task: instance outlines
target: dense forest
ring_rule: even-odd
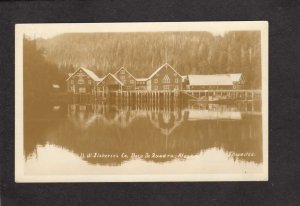
[[[30,40],[24,37],[23,42],[23,58],[24,96],[24,100],[25,106],[28,104],[44,102],[49,101],[49,96],[52,95],[55,89],[54,89],[53,85],[59,85],[60,90],[64,90],[65,80],[66,76],[64,72],[60,70],[56,64],[49,61],[45,58],[45,51],[41,48],[37,48],[35,40]]]
[[[215,36],[208,32],[166,32],[144,33],[68,33],[59,35],[49,39],[30,39],[25,36],[23,41],[24,79],[24,97],[26,102],[42,101],[46,101],[47,97],[52,94],[54,90],[53,85],[59,85],[62,92],[65,87],[65,81],[69,73],[74,71],[80,66],[84,66],[92,70],[101,77],[105,75],[109,72],[113,73],[123,66],[127,68],[135,77],[147,77],[161,65],[167,61],[171,65],[182,75],[191,74],[204,74],[227,73],[242,72],[245,76],[248,88],[260,88],[261,84],[261,66],[260,33],[256,31],[234,31],[225,33],[223,36]]]
[[[208,32],[164,32],[142,33],[67,33],[59,35],[49,39],[36,39],[36,45],[38,50],[43,50],[44,54],[42,58],[58,66],[60,72],[66,74],[72,72],[79,66],[84,66],[92,70],[100,76],[117,71],[120,67],[125,66],[135,77],[147,77],[161,65],[167,61],[170,64],[182,75],[189,74],[204,74],[227,73],[241,72],[245,74],[246,80],[249,88],[260,88],[261,84],[261,57],[260,32],[256,31],[233,31],[225,33],[223,36],[215,36]]]

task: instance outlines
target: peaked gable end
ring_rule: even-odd
[[[82,67],[79,67],[74,73],[70,74],[66,80],[67,81],[74,76],[83,76],[83,73],[90,77],[92,80],[96,81],[100,81],[101,79],[93,72],[92,71]]]

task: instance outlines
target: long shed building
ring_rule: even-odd
[[[223,74],[203,75],[187,75],[186,82],[187,80],[186,86],[187,84],[186,89],[193,90],[200,90],[219,89],[229,89],[227,90],[235,89],[233,90],[239,89],[243,89],[244,85],[244,79],[242,74],[241,73],[237,73],[235,74]]]

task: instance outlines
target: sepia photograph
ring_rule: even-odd
[[[229,22],[218,22],[105,23],[79,23],[15,24],[15,182],[159,182],[182,181],[268,181],[268,23],[263,21]]]

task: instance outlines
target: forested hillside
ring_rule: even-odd
[[[54,63],[49,61],[45,58],[45,54],[43,49],[38,49],[36,45],[36,40],[30,40],[24,37],[23,44],[23,75],[24,85],[24,100],[25,106],[37,103],[45,102],[49,102],[49,97],[53,92],[53,85],[60,85],[61,89],[64,89],[66,75],[63,71],[59,71],[58,66]]]
[[[261,62],[260,39],[260,33],[256,31],[246,31],[244,32],[228,32],[221,36],[215,36],[207,32],[166,32],[144,33],[68,33],[56,36],[50,39],[37,39],[37,46],[44,49],[46,59],[53,63],[57,64],[62,72],[66,74],[73,71],[77,66],[84,66],[92,70],[100,76],[107,74],[107,72],[115,72],[122,66],[126,67],[135,77],[147,77],[161,65],[167,61],[182,75],[189,74],[205,74],[243,72],[246,76],[249,88],[259,88],[261,79]]]

